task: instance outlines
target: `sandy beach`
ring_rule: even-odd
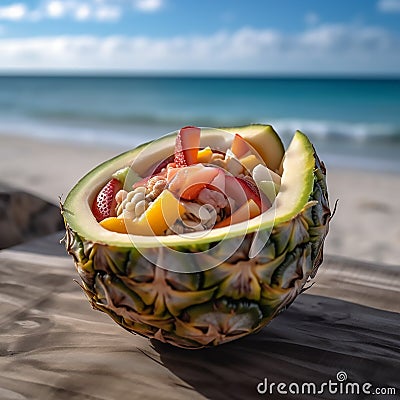
[[[396,265],[400,265],[400,202],[400,174],[331,168],[328,164],[328,183],[331,207],[337,198],[339,201],[337,209],[326,244],[326,254],[337,255],[358,260]],[[59,196],[65,196],[75,183],[87,172],[100,163],[128,149],[97,147],[93,145],[54,142],[8,135],[1,136],[0,159],[1,182],[32,193],[56,204]]]

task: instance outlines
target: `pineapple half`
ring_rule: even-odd
[[[110,315],[114,321],[129,331],[185,348],[209,347],[228,342],[259,330],[284,309],[301,293],[307,280],[315,275],[323,257],[323,246],[331,216],[325,177],[325,168],[307,137],[298,130],[285,153],[280,138],[269,125],[251,125],[244,127],[202,130],[201,146],[210,146],[224,151],[229,147],[233,132],[237,132],[258,150],[272,170],[283,169],[281,188],[271,208],[259,216],[248,221],[198,234],[155,236],[136,236],[108,231],[99,225],[91,212],[91,204],[98,191],[115,171],[134,163],[136,172],[143,175],[151,166],[173,154],[176,132],[151,143],[151,152],[145,152],[147,144],[122,154],[102,164],[87,174],[71,191],[62,207],[66,228],[66,249],[73,258],[85,292],[94,308]]]

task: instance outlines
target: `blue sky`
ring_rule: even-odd
[[[173,0],[1,0],[0,5],[0,71],[67,71],[76,72],[89,71],[102,72],[113,71],[147,73],[217,73],[274,74],[400,74],[400,0],[246,0],[205,0],[199,1]]]

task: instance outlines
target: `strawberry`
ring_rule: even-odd
[[[240,184],[246,195],[249,200],[252,199],[257,205],[260,209],[262,208],[261,199],[260,193],[256,184],[246,179],[238,178],[236,178],[237,180]]]
[[[200,144],[200,128],[195,127],[191,126],[188,126],[181,129],[178,134],[176,138],[175,149],[175,162],[177,167],[185,167],[197,163],[197,156]]]
[[[253,194],[253,196],[246,193],[248,197],[248,198],[253,200],[257,205],[260,209],[263,212],[267,210],[271,207],[271,203],[269,199],[261,192],[255,182],[250,181],[245,179],[238,178],[241,182],[243,189],[246,184],[248,188]],[[246,192],[246,189],[244,189],[245,191]]]
[[[115,209],[116,205],[115,195],[118,191],[122,189],[122,185],[120,181],[114,178],[107,183],[100,191],[94,201],[92,205],[92,211],[95,218],[99,222],[106,218],[111,217],[116,215]]]

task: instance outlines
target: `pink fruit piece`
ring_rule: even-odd
[[[224,194],[225,192],[226,175],[222,169],[218,169],[218,173],[215,178],[211,181],[210,186],[211,188],[216,189],[222,193]]]
[[[245,139],[242,138],[239,134],[235,134],[234,138],[231,145],[231,150],[234,155],[238,158],[241,158],[248,155],[252,153],[252,149]]]
[[[176,138],[175,147],[175,162],[177,167],[183,167],[191,165],[197,163],[197,155],[199,150],[200,142],[200,128],[192,126],[188,126],[181,129],[178,134]]]
[[[169,184],[169,190],[175,194],[178,198],[181,197],[187,200],[192,200],[196,198],[201,190],[211,183],[218,173],[219,169],[212,167],[206,167],[201,164],[197,164],[189,167],[182,168],[176,172]]]
[[[225,190],[227,196],[235,200],[236,207],[239,207],[249,200],[253,200],[259,208],[264,210],[264,207],[262,207],[260,194],[256,185],[253,185],[248,181],[244,179],[226,175],[226,183]]]

